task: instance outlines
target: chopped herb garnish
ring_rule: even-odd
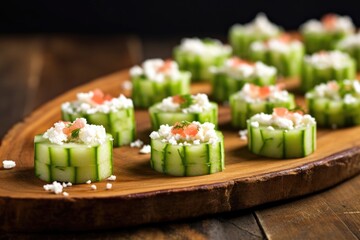
[[[183,95],[180,96],[183,100],[184,101],[180,104],[180,108],[187,108],[193,104],[193,100],[192,95],[188,94]]]
[[[74,138],[78,138],[80,130],[80,128],[76,129],[71,132],[71,137]]]
[[[182,129],[187,126],[191,124],[189,121],[180,121],[182,122],[178,122],[174,124],[173,129]]]

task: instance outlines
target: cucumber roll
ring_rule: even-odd
[[[301,88],[303,92],[305,92],[320,84],[331,80],[335,80],[354,79],[356,75],[356,65],[354,60],[345,53],[338,51],[323,51],[309,55],[304,57],[303,67],[301,79]]]
[[[190,38],[186,38],[181,41],[181,44],[174,49],[174,58],[179,65],[181,70],[186,70],[191,72],[193,81],[204,81],[212,79],[212,73],[208,70],[212,66],[218,66],[222,65],[225,60],[230,56],[232,51],[230,46],[224,45],[218,40],[206,38],[207,39]]]
[[[326,14],[320,21],[318,20],[312,19],[303,24],[300,28],[300,32],[301,32],[307,53],[311,54],[317,52],[321,50],[333,50],[337,42],[345,37],[350,35],[355,32],[355,27],[350,17],[346,16],[341,16],[334,14]]]
[[[156,103],[161,101],[163,98],[174,95],[190,93],[190,85],[191,73],[187,71],[180,71],[177,63],[171,60],[164,61],[160,59],[150,59],[143,62],[142,67],[139,66],[135,66],[130,69],[130,76],[132,83],[132,97],[135,107],[147,108]]]
[[[185,120],[190,122],[195,121],[199,121],[200,123],[209,122],[213,123],[217,128],[218,116],[218,107],[216,103],[210,102],[207,95],[199,93],[200,94],[192,95],[188,94],[184,95],[177,95],[163,99],[161,103],[158,103],[149,108],[150,115],[152,128],[154,130],[159,130],[160,126],[165,124],[172,125],[176,123]]]
[[[302,60],[304,55],[304,48],[303,44],[299,41],[286,34],[282,34],[281,36],[265,41],[259,41],[255,42],[250,45],[250,58],[254,61],[261,61],[269,65],[276,67],[278,71],[278,74],[284,77],[295,77],[300,75],[301,71]]]
[[[151,142],[151,156],[150,163],[152,168],[159,172],[175,176],[193,176],[210,174],[222,171],[224,168],[224,139],[222,133],[215,130],[215,125],[211,123],[204,123],[183,121],[174,124],[173,126],[165,125],[161,125],[159,130],[155,131],[150,134]]]
[[[73,121],[77,118],[85,118],[89,124],[103,125],[107,132],[113,136],[114,140],[114,146],[116,147],[129,144],[135,140],[135,124],[134,109],[132,100],[121,94],[118,98],[114,98],[109,95],[105,95],[101,90],[97,89],[86,93],[78,93],[76,101],[63,103],[61,108],[62,110],[62,119],[65,121]]]
[[[35,136],[34,141],[34,157],[35,175],[42,180],[49,182],[55,181],[77,183],[84,183],[89,180],[94,181],[99,181],[112,175],[113,171],[112,138],[111,134],[106,134],[105,128],[100,125],[95,125],[87,124],[86,119],[82,118],[78,118],[73,122],[56,122],[54,126],[47,130],[44,134]]]
[[[274,107],[284,107],[288,109],[292,109],[295,108],[295,99],[293,94],[289,93],[285,90],[281,90],[280,86],[273,86],[275,85],[261,87],[251,84],[245,84],[242,90],[230,96],[231,122],[233,127],[242,129],[246,129],[247,120],[252,116],[258,113],[272,113]]]
[[[360,124],[360,84],[358,80],[345,80],[337,82],[335,81],[330,81],[326,83],[323,83],[317,86],[312,90],[306,93],[305,97],[308,110],[311,115],[314,116],[317,122],[318,126],[335,128],[346,127]]]
[[[285,159],[292,158],[299,158],[304,157],[314,152],[316,148],[316,123],[314,118],[307,114],[303,115],[297,112],[290,112],[285,108],[275,108],[272,114],[267,114],[263,113],[257,114],[250,118],[247,123],[248,137],[248,147],[251,152],[258,155],[273,158],[281,158]]]
[[[213,73],[214,71],[214,76],[211,82],[212,86],[212,97],[216,100],[222,102],[229,100],[230,95],[238,91],[242,88],[245,83],[252,83],[259,86],[270,85],[275,84],[276,78],[276,68],[266,65],[261,62],[254,63],[243,60],[237,57],[229,58],[222,66],[212,68]]]
[[[253,21],[249,23],[243,25],[239,24],[236,24],[231,27],[229,31],[229,41],[233,49],[234,54],[243,58],[249,58],[249,48],[252,43],[256,41],[263,41],[272,38],[276,37],[282,32],[281,28],[274,24],[269,21],[265,14],[259,13]]]
[[[357,67],[357,71],[360,71],[360,33],[357,33],[359,34],[349,36],[340,41],[336,46],[337,49],[348,54],[350,56],[356,61]]]

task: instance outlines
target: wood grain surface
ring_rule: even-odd
[[[0,177],[0,198],[2,202],[0,209],[1,229],[6,230],[34,231],[41,230],[60,230],[64,228],[71,230],[109,229],[114,228],[132,226],[146,223],[181,219],[248,208],[270,202],[296,197],[329,187],[354,175],[360,171],[360,142],[359,127],[336,130],[318,130],[317,151],[306,158],[283,160],[268,159],[256,156],[248,152],[245,141],[240,140],[237,132],[229,126],[230,116],[228,106],[221,106],[219,110],[219,123],[225,137],[226,171],[211,175],[195,177],[170,177],[155,172],[149,166],[149,155],[140,155],[137,148],[125,147],[114,149],[114,174],[118,177],[111,190],[105,190],[105,182],[97,183],[98,190],[93,192],[86,183],[66,189],[70,196],[66,197],[45,192],[42,188],[43,182],[33,176],[33,136],[44,131],[60,118],[60,106],[63,102],[74,99],[77,92],[98,88],[117,96],[120,92],[129,93],[122,90],[122,83],[128,79],[128,71],[124,70],[73,89],[40,107],[24,120],[13,127],[3,139],[0,149],[0,159],[14,159],[17,163],[17,168],[3,172]],[[138,137],[147,143],[150,130],[149,117],[146,110],[136,110]],[[197,84],[192,86],[192,92],[209,92],[209,84]],[[88,219],[94,219],[89,223]]]

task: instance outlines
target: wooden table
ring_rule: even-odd
[[[4,135],[9,128],[41,104],[73,87],[109,73],[128,67],[139,62],[148,57],[165,57],[170,55],[170,49],[177,42],[172,39],[168,41],[161,39],[140,39],[134,36],[0,36],[0,121],[2,125],[0,129],[0,138]],[[228,213],[196,219],[192,219],[171,223],[156,224],[127,229],[115,229],[111,231],[84,233],[61,233],[56,235],[52,233],[0,233],[0,236],[11,238],[47,238],[72,239],[81,238],[110,239],[115,238],[138,239],[261,239],[360,239],[360,179],[359,175],[331,189],[299,199],[277,203],[270,204],[245,211]]]

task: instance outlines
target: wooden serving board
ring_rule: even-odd
[[[17,166],[10,170],[0,169],[0,231],[80,230],[107,229],[137,225],[153,222],[174,220],[248,208],[270,202],[292,198],[325,189],[357,174],[360,170],[360,127],[355,127],[337,130],[318,130],[317,151],[306,158],[283,160],[276,160],[255,156],[247,150],[246,142],[240,139],[236,130],[230,129],[230,107],[222,106],[219,110],[220,129],[225,134],[225,146],[226,168],[223,172],[211,175],[194,177],[173,177],[160,174],[150,168],[149,162],[150,154],[140,156],[138,148],[122,147],[114,150],[114,173],[117,177],[111,190],[105,190],[106,181],[96,183],[98,189],[93,191],[87,183],[66,188],[70,196],[56,195],[43,190],[44,182],[34,177],[33,160],[33,137],[49,128],[52,124],[60,119],[60,104],[66,101],[73,100],[78,92],[99,88],[116,96],[121,92],[130,93],[121,89],[122,83],[129,77],[126,70],[94,81],[69,91],[39,108],[21,122],[15,125],[3,139],[0,148],[0,160],[9,159],[16,161]],[[148,113],[144,110],[136,110],[138,137],[144,141],[149,142],[150,125]],[[211,87],[206,84],[194,84],[191,91],[209,93]]]

